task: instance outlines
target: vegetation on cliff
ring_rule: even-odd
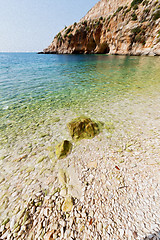
[[[160,38],[159,34],[160,24],[160,3],[156,0],[152,1],[146,0],[134,0],[125,5],[123,4],[128,1],[121,0],[117,9],[114,11],[114,1],[108,0],[109,1],[101,0],[94,8],[94,15],[92,9],[89,12],[80,22],[65,28],[55,36],[54,40],[48,48],[44,49],[43,53],[75,54],[78,53],[103,53],[117,54],[140,55],[160,55]],[[113,9],[105,13],[105,6],[107,10],[108,5],[113,7]],[[104,14],[101,16],[96,15],[103,10]],[[102,5],[103,2],[103,9],[98,9],[98,6]]]

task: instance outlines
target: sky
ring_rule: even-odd
[[[55,35],[66,26],[68,26],[80,20],[99,0],[0,0],[0,52],[34,52],[41,51],[49,45],[52,41]]]

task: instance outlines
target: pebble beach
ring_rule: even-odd
[[[21,133],[14,138],[10,135],[7,142],[3,141],[0,150],[0,167],[1,171],[0,178],[0,240],[70,240],[74,239],[79,240],[133,240],[156,240],[160,239],[160,149],[160,97],[157,85],[152,88],[139,89],[134,93],[126,92],[121,96],[107,100],[105,97],[95,101],[87,101],[80,107],[65,107],[42,113],[40,118],[36,121],[22,129]],[[85,116],[100,124],[100,132],[93,138],[74,141],[70,135],[67,124],[78,116]],[[72,150],[64,159],[58,159],[55,152],[56,145],[66,139],[72,143]]]

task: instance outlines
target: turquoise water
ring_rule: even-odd
[[[1,146],[8,141],[8,136],[22,134],[25,125],[29,126],[36,122],[38,128],[38,120],[49,116],[49,114],[60,109],[66,111],[66,110],[79,111],[84,112],[92,105],[96,103],[102,104],[108,101],[119,101],[120,98],[135,97],[139,94],[152,94],[156,89],[160,89],[160,58],[156,57],[134,57],[118,56],[96,55],[39,55],[35,53],[0,53],[0,134]]]

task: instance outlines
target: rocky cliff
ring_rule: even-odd
[[[75,23],[70,26],[65,28],[57,34],[49,47],[43,50],[43,53],[49,54],[50,53],[66,54],[81,53],[106,53],[113,54],[136,55],[160,55],[160,1],[156,0],[101,0],[81,19],[79,23]]]

